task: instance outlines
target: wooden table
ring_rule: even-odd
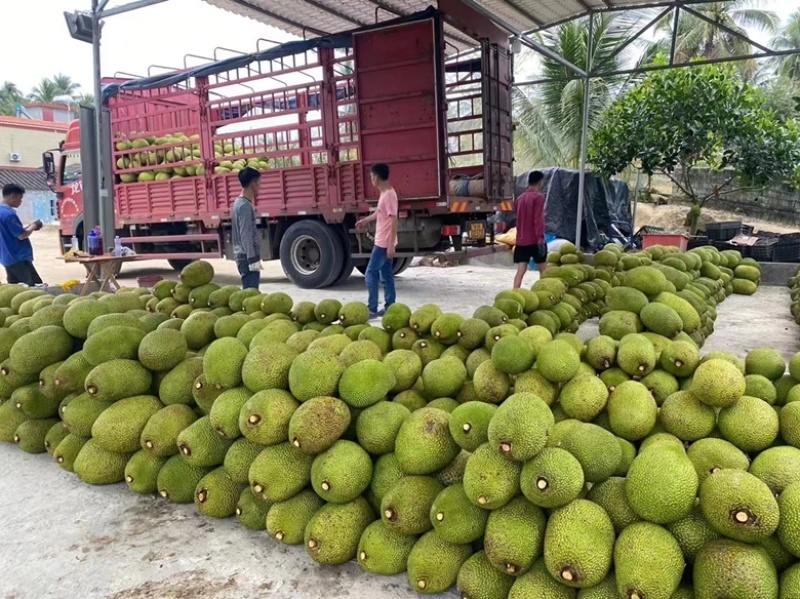
[[[88,295],[91,291],[91,284],[96,281],[99,286],[99,291],[116,292],[121,287],[116,279],[115,273],[119,272],[119,269],[123,263],[135,260],[137,256],[133,255],[127,256],[116,256],[109,254],[98,256],[74,257],[65,259],[65,263],[80,263],[85,267],[87,275],[80,294],[82,296]]]

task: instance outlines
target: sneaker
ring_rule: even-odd
[[[370,312],[369,315],[369,321],[376,320],[382,317],[382,314],[379,312]]]
[[[380,310],[376,313],[378,317],[382,317],[385,315],[386,311],[385,308],[384,310]]]

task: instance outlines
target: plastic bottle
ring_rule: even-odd
[[[97,256],[102,254],[101,238],[97,233],[96,229],[92,229],[89,234],[87,241],[88,247],[88,253],[93,256]]]
[[[103,239],[102,232],[99,226],[94,228],[98,240],[97,249],[97,255],[104,255],[105,251],[103,243]]]
[[[74,251],[79,251],[80,249],[78,239],[76,235],[73,235],[71,239],[71,244],[70,249]]]
[[[122,256],[122,248],[121,241],[119,236],[115,236],[114,241],[114,246],[113,255],[118,257]]]

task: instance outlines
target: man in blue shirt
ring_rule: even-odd
[[[21,205],[25,191],[22,186],[15,184],[7,184],[2,189],[2,203],[0,203],[0,262],[5,268],[9,284],[23,283],[29,286],[43,283],[33,264],[33,252],[32,245],[29,239],[33,232],[40,230],[42,226],[41,221],[37,220],[27,226],[23,226],[15,210]]]

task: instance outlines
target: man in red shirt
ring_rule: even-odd
[[[544,174],[540,171],[532,171],[528,177],[528,189],[516,199],[516,214],[517,218],[516,229],[517,234],[514,252],[514,262],[518,265],[514,283],[514,289],[520,289],[531,258],[536,264],[542,274],[546,269],[547,246],[545,242],[545,199],[541,192],[544,184]]]

